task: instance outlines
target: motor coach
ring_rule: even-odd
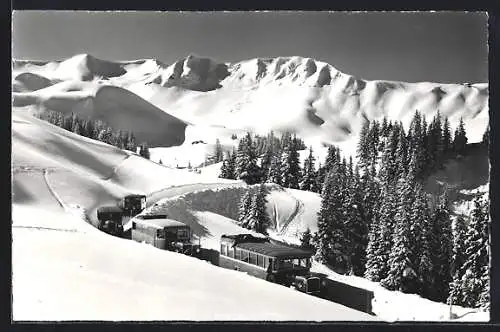
[[[200,249],[199,238],[197,244],[192,242],[195,238],[189,226],[181,222],[172,219],[168,219],[166,215],[140,215],[132,218],[131,233],[131,239],[140,242],[144,242],[160,249],[173,251],[196,257],[200,255]]]
[[[123,211],[121,208],[114,206],[105,206],[97,209],[98,229],[107,233],[113,235],[121,237],[123,236],[123,224],[122,226]]]
[[[144,195],[134,194],[132,195],[128,195],[122,198],[122,199],[119,203],[119,207],[123,209],[123,214],[126,216],[134,216],[138,214],[143,211],[146,207],[146,196]]]
[[[219,262],[220,267],[242,271],[259,278],[272,282],[278,283],[288,287],[294,288],[302,292],[310,294],[319,294],[321,286],[321,281],[320,276],[310,273],[311,261],[312,252],[289,246],[272,241],[267,238],[256,237],[249,234],[240,234],[238,235],[222,235]]]

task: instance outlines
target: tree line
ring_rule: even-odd
[[[129,131],[119,130],[115,130],[100,120],[85,119],[79,118],[76,114],[72,113],[68,116],[64,116],[63,112],[47,111],[36,113],[35,116],[43,120],[76,134],[106,143],[122,149],[124,149],[136,152],[139,147],[139,154],[145,158],[149,159],[150,157],[148,143],[144,142],[140,144],[137,144],[136,139],[133,133]]]
[[[220,177],[230,179],[241,179],[250,184],[272,182],[286,187],[299,189],[301,183],[302,177],[299,155],[298,151],[305,148],[304,142],[294,134],[287,132],[283,133],[280,137],[276,137],[272,131],[266,136],[253,135],[248,132],[245,136],[240,139],[238,143],[238,148],[230,152],[226,153],[221,169]],[[217,143],[215,155],[217,155]]]
[[[452,138],[448,120],[437,113],[428,125],[424,115],[416,111],[407,134],[400,122],[376,121],[364,123],[357,150],[359,166],[341,157],[337,149],[330,148],[324,167],[325,180],[321,191],[322,203],[318,218],[318,232],[312,236],[304,234],[304,245],[315,245],[317,259],[342,273],[363,276],[370,280],[378,282],[388,289],[417,294],[435,301],[447,301],[472,307],[486,307],[489,301],[488,266],[488,204],[478,198],[471,217],[463,217],[468,231],[453,226],[446,189],[436,193],[436,197],[425,192],[424,187],[427,177],[443,167],[447,159],[466,155],[467,136],[461,119]]]
[[[271,132],[258,150],[257,139],[248,133],[239,141],[238,148],[227,154],[223,160],[220,177],[231,179],[243,179],[249,184],[271,182],[287,187],[321,193],[321,206],[318,216],[318,231],[313,234],[308,229],[301,238],[303,246],[314,250],[316,259],[342,273],[363,276],[389,289],[418,294],[429,299],[472,307],[486,307],[489,302],[488,254],[489,246],[489,203],[477,198],[471,216],[459,216],[454,223],[446,189],[430,194],[423,189],[429,176],[443,168],[448,159],[467,155],[467,137],[463,119],[452,133],[448,119],[438,112],[428,124],[424,115],[416,111],[406,133],[401,122],[388,121],[385,117],[382,121],[366,121],[363,125],[357,147],[358,164],[342,156],[338,147],[330,146],[325,161],[316,166],[312,148],[301,167],[298,151],[304,147],[295,135],[285,134],[279,139]],[[259,221],[246,217],[241,217],[239,222],[243,226],[258,231],[263,229]],[[249,213],[250,198],[243,196],[240,204],[241,216],[252,216],[257,213]],[[489,131],[483,137],[483,145],[488,146]],[[263,225],[269,221],[265,217],[261,217]]]

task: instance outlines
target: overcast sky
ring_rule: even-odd
[[[131,60],[141,58],[156,58],[168,65],[192,53],[225,62],[234,62],[257,57],[296,56],[309,57],[327,62],[343,72],[363,78],[405,81],[464,82],[487,82],[487,15],[480,13],[352,13],[316,12],[215,12],[182,13],[148,12],[92,12],[16,11],[13,16],[13,58],[48,60],[63,59],[79,53],[87,53],[106,60]]]

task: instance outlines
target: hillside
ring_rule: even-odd
[[[235,132],[249,130],[259,132],[291,130],[297,132],[308,141],[340,144],[347,150],[351,150],[364,119],[380,119],[385,116],[392,120],[401,120],[406,127],[416,109],[430,118],[439,109],[441,114],[449,118],[451,126],[455,127],[461,116],[465,121],[470,143],[479,141],[488,121],[488,87],[487,83],[469,84],[412,83],[381,81],[369,81],[351,76],[322,61],[297,56],[247,60],[235,63],[220,63],[215,60],[191,55],[168,66],[154,59],[146,59],[131,61],[104,61],[87,54],[81,54],[63,61],[46,62],[23,60],[15,60],[13,64],[13,83],[15,106],[41,104],[65,112],[91,108],[105,119],[114,119],[111,124],[123,128],[135,128],[141,125],[133,111],[155,115],[142,127],[136,130],[140,132],[154,122],[158,123],[160,109],[170,117],[163,119],[165,132],[171,133],[169,137],[153,124],[150,137],[157,146],[180,145],[184,140],[184,126],[170,116],[174,116],[192,125],[197,138],[203,136],[206,143],[214,143],[214,136],[224,140]],[[53,87],[60,82],[79,82],[79,86],[63,89]],[[120,113],[124,120],[119,121],[106,113]],[[190,144],[195,139],[187,136],[186,143]],[[142,98],[125,93],[123,88]],[[95,97],[88,100],[82,95]],[[100,85],[108,86],[101,91]]]

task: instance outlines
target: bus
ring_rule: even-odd
[[[200,254],[200,244],[192,243],[194,236],[189,226],[181,222],[172,219],[168,219],[166,215],[140,215],[132,218],[131,233],[132,240],[139,242],[144,242],[160,249],[178,252],[184,254],[198,257]]]
[[[98,229],[107,233],[113,235],[121,237],[123,236],[123,227],[122,222],[123,214],[123,210],[118,207],[114,206],[105,206],[97,208]]]
[[[249,234],[239,234],[237,235],[221,235],[219,262],[219,266],[248,273],[250,275],[289,287],[293,288],[304,293],[317,295],[320,293],[321,283],[320,276],[316,274],[310,273],[311,261],[312,252],[278,243],[263,237],[256,237]]]
[[[134,216],[138,214],[143,211],[146,207],[146,195],[135,194],[131,194],[126,196],[121,199],[119,203],[119,207],[122,208],[123,212],[125,216]]]

